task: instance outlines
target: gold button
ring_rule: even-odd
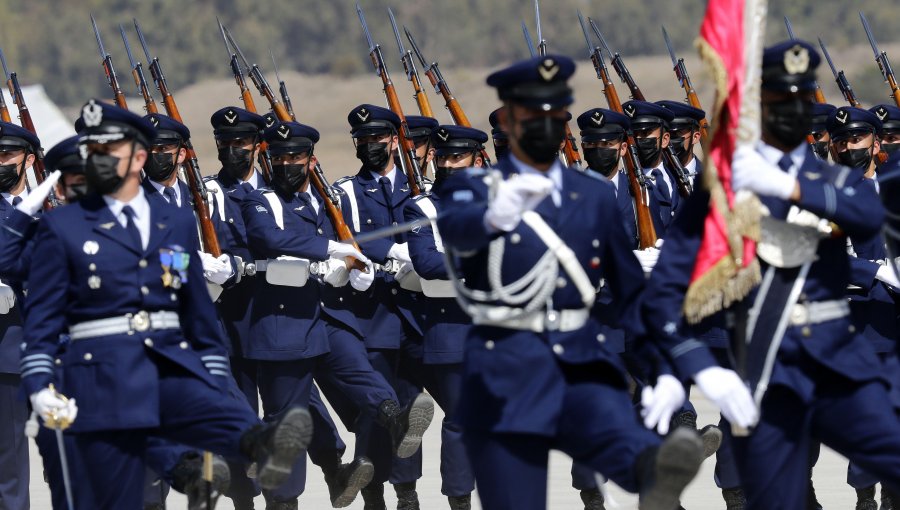
[[[84,361],[88,361],[92,360],[93,357],[91,353],[85,353],[83,357]]]
[[[151,338],[146,338],[144,341],[144,345],[148,347],[153,347],[154,343]]]
[[[179,347],[184,350],[188,349],[189,345],[188,342],[184,341],[183,341],[179,343]]]
[[[96,264],[92,263],[90,263],[89,266],[88,265],[90,271],[95,271],[96,269]]]
[[[142,268],[146,268],[148,264],[147,260],[143,259],[142,258],[139,262],[139,267]]]
[[[805,337],[810,337],[811,335],[811,330],[808,326],[804,326],[801,330],[802,335]]]

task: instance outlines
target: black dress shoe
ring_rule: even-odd
[[[386,504],[384,498],[384,485],[381,483],[371,483],[360,491],[364,501],[364,510],[386,510]]]
[[[746,503],[746,499],[741,488],[722,489],[723,498],[726,504],[726,510],[744,510]]]
[[[379,408],[378,422],[387,428],[391,434],[395,455],[399,458],[407,458],[416,453],[421,445],[422,437],[433,419],[434,411],[434,403],[431,397],[421,392],[406,408],[401,408],[396,401],[388,400],[383,402]]]
[[[585,490],[580,491],[580,497],[584,504],[584,510],[605,510],[604,499],[602,494],[598,487],[593,489]]]
[[[638,470],[640,474],[641,490],[639,506],[640,510],[671,510],[678,507],[681,494],[698,472],[703,460],[703,450],[702,443],[696,432],[683,428],[676,428],[665,439],[658,449],[648,451],[653,457],[642,454],[638,461]]]
[[[471,510],[471,493],[463,496],[449,496],[448,499],[450,510]]]
[[[878,510],[878,505],[875,500],[876,487],[874,485],[861,489],[856,489],[857,499],[855,510]]]
[[[359,457],[349,464],[343,463],[334,472],[325,472],[325,480],[328,487],[332,508],[341,508],[349,506],[355,499],[358,493],[371,482],[374,475],[374,465],[367,457]]]
[[[420,510],[420,507],[417,493],[415,488],[417,484],[414,482],[395,484],[394,486],[397,497],[397,510]]]
[[[188,496],[188,510],[210,510],[214,508],[219,497],[227,491],[230,485],[230,470],[225,460],[218,456],[212,456],[212,465],[213,475],[212,482],[208,485],[207,481],[203,479],[203,458],[201,454],[196,452],[191,452],[183,455],[170,474],[173,482],[172,488]],[[211,508],[206,504],[211,502]]]
[[[275,489],[287,479],[296,460],[304,453],[312,438],[313,427],[311,416],[306,409],[297,407],[289,410],[275,424],[260,425],[245,433],[241,439],[241,448],[249,458],[257,463],[257,481],[263,489]]]

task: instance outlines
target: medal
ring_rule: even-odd
[[[176,251],[172,253],[172,266],[178,273],[180,280],[179,284],[187,281],[187,269],[189,264],[190,258],[189,254],[182,251]]]
[[[166,287],[171,287],[173,280],[173,276],[170,272],[170,267],[172,266],[173,256],[173,251],[162,249],[160,251],[160,263],[163,270],[163,273],[161,277],[163,285]]]

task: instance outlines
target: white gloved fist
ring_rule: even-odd
[[[47,176],[42,183],[32,190],[16,207],[20,211],[31,216],[35,215],[41,208],[45,200],[49,195],[59,179],[61,174],[58,169]]]
[[[344,260],[342,259],[329,258],[329,259],[319,264],[326,264],[326,270],[323,279],[325,282],[334,287],[342,287],[348,284],[350,275]]]
[[[895,288],[900,289],[900,278],[899,280],[894,268],[889,265],[883,265],[878,268],[876,273],[875,278]]]
[[[699,389],[714,403],[719,407],[723,416],[731,423],[745,429],[751,428],[758,422],[759,412],[748,387],[734,371],[718,367],[711,367],[702,370],[695,374],[693,378]]]
[[[34,411],[40,416],[45,423],[55,420],[64,420],[70,423],[74,421],[77,416],[78,409],[76,405],[75,399],[64,400],[57,392],[49,388],[44,388],[29,396]]]
[[[786,200],[791,196],[797,184],[796,178],[783,171],[777,166],[769,162],[751,146],[741,146],[734,151],[732,163],[732,186],[734,191],[747,190],[761,196],[771,196]]]
[[[680,409],[686,398],[686,394],[682,383],[672,375],[665,374],[658,377],[656,385],[652,387],[647,385],[642,391],[641,400],[641,413],[645,427],[651,430],[655,428],[659,434],[664,435],[668,433],[672,416]]]
[[[349,276],[350,285],[357,291],[367,291],[374,281],[375,277],[375,272],[374,267],[371,262],[367,262],[367,271],[363,272],[357,269],[351,269]]]
[[[215,284],[222,285],[234,274],[231,263],[230,258],[227,254],[223,254],[218,257],[214,257],[206,252],[198,251],[202,264],[205,278],[210,282]]]
[[[651,248],[653,247],[642,250],[633,250],[634,254],[641,266],[645,274],[650,274],[655,266],[658,260],[660,252],[659,248]]]
[[[534,174],[520,174],[517,178],[500,181],[497,187],[497,192],[489,206],[484,219],[487,224],[497,230],[508,232],[516,228],[521,219],[522,213],[536,207],[554,188],[553,182],[545,176]]]
[[[409,253],[408,243],[396,243],[392,245],[387,254],[387,258],[394,259],[406,263],[411,263],[411,257]]]
[[[0,315],[8,314],[15,305],[16,297],[12,288],[7,285],[0,282]]]
[[[348,257],[354,258],[364,263],[369,263],[369,259],[363,255],[360,251],[350,244],[329,240],[328,243],[327,254],[331,257],[342,260]]]

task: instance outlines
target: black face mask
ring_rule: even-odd
[[[391,157],[388,147],[388,143],[378,142],[371,142],[367,143],[361,143],[356,146],[356,156],[361,162],[365,169],[379,172],[384,169]]]
[[[600,147],[594,148],[584,149],[584,156],[589,168],[601,174],[605,177],[611,176],[618,166],[620,157],[618,148]]]
[[[848,149],[837,154],[838,163],[853,168],[867,170],[872,160],[871,146],[870,148]]]
[[[0,192],[8,192],[14,188],[19,182],[23,174],[20,174],[18,170],[20,164],[10,164],[6,165],[0,165]],[[24,160],[22,164],[24,166]]]
[[[252,164],[251,158],[252,150],[229,146],[219,148],[218,153],[218,158],[226,173],[236,180],[240,180],[247,174]]]
[[[685,148],[685,137],[675,137],[670,139],[670,146],[682,165],[687,165],[690,161],[693,151],[693,130],[691,133],[690,141]]]
[[[798,98],[767,105],[767,112],[762,118],[763,130],[785,147],[792,149],[800,145],[806,138],[812,127],[812,102]]]
[[[652,137],[650,138],[640,138],[636,140],[637,151],[641,165],[645,168],[655,167],[658,163],[662,149],[662,143],[660,137]]]
[[[124,182],[124,177],[118,175],[117,170],[120,158],[111,155],[95,153],[88,156],[85,166],[85,174],[89,188],[93,191],[102,195],[111,194],[118,190]]]
[[[89,194],[89,190],[87,182],[81,184],[77,184],[64,187],[65,192],[65,196],[66,202],[71,203],[77,202]]]
[[[175,154],[165,153],[150,153],[149,157],[143,168],[149,178],[153,181],[160,182],[168,180],[172,175],[176,169],[175,160],[177,158],[178,150]]]
[[[896,143],[883,143],[881,146],[881,150],[890,156],[899,150],[900,150],[900,142]]]
[[[435,166],[435,179],[432,188],[433,190],[438,187],[450,177],[454,173],[474,164],[474,156],[471,164],[466,165],[466,167],[458,167],[456,168],[444,166]]]
[[[829,153],[828,142],[826,141],[819,141],[811,144],[813,151],[817,157],[823,161],[827,159]]]
[[[272,185],[287,195],[297,192],[308,177],[308,164],[272,164]]]
[[[521,122],[521,134],[518,140],[519,146],[532,161],[541,164],[550,163],[557,158],[560,146],[565,136],[566,119],[546,116],[532,119]]]

